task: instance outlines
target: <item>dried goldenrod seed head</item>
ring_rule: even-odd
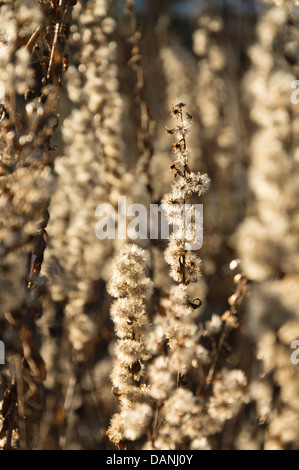
[[[107,287],[108,292],[114,297],[125,297],[127,296],[132,297],[134,291],[134,297],[139,298],[145,298],[152,285],[151,280],[146,275],[146,264],[148,260],[148,257],[144,251],[136,245],[126,245],[121,251],[113,266],[112,275]]]

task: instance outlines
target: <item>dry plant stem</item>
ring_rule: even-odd
[[[141,33],[138,29],[136,14],[134,10],[134,1],[128,0],[126,8],[130,15],[131,21],[131,36],[130,41],[132,45],[132,56],[128,64],[135,70],[136,76],[135,98],[140,108],[140,128],[137,135],[138,141],[138,149],[142,157],[142,169],[146,177],[146,183],[149,196],[151,197],[153,193],[150,174],[150,162],[153,155],[153,144],[152,139],[154,132],[154,124],[150,116],[145,97],[145,84],[144,71],[142,62],[141,43]]]
[[[211,364],[209,370],[206,380],[206,391],[207,393],[210,389],[214,377],[217,363],[224,343],[229,334],[231,329],[227,323],[225,323],[224,327],[220,336],[220,338]]]
[[[225,323],[219,339],[219,341],[211,364],[209,370],[206,381],[206,392],[209,391],[215,375],[215,370],[224,344],[232,329],[236,328],[238,324],[236,316],[237,312],[237,306],[239,306],[243,300],[249,293],[248,288],[246,284],[247,281],[243,273],[241,274],[237,274],[234,279],[237,285],[234,294],[229,298],[230,308],[222,317]]]
[[[13,430],[15,421],[15,417],[16,405],[15,403],[11,403],[9,412],[10,414],[9,418],[9,422],[6,437],[6,442],[4,448],[4,450],[11,450],[11,443]]]
[[[60,22],[57,22],[55,26],[55,30],[53,43],[49,62],[47,74],[47,80],[51,79],[50,78],[50,75],[52,68],[54,53],[56,49],[57,45],[58,37],[60,26]]]
[[[75,393],[77,381],[77,377],[73,374],[72,374],[69,380],[64,403],[64,410],[67,417],[69,415],[68,414],[72,412],[73,404]],[[64,450],[66,447],[68,439],[68,435],[70,431],[70,427],[68,422],[67,421],[66,426],[64,431],[60,437],[59,444],[61,449]]]
[[[59,42],[58,40],[63,28],[65,18],[68,10],[69,4],[69,0],[67,1],[62,16],[61,14],[61,10],[65,2],[63,0],[59,0],[59,6],[58,4],[59,12],[59,20],[56,22],[54,35],[53,42],[51,49],[51,51],[48,68],[46,77],[49,82],[49,79],[50,81],[53,64],[53,62],[55,54],[59,56],[59,60],[61,60],[61,51],[57,50],[58,49]]]
[[[98,415],[100,422],[101,420],[102,422],[104,413],[103,412],[103,406],[99,399],[98,398],[97,391],[97,387],[94,375],[91,364],[87,364],[87,370],[88,376],[90,380],[92,389],[91,390],[91,397],[94,403],[96,411]]]
[[[36,44],[36,43],[39,38],[40,32],[41,32],[41,28],[39,25],[35,30],[25,46],[24,49],[30,50],[31,52]]]
[[[11,450],[11,445],[13,430],[15,425],[16,409],[17,405],[16,386],[16,381],[14,376],[11,381],[11,386],[6,390],[2,406],[2,414],[5,420],[7,420],[6,431],[6,441],[4,446],[4,450]]]
[[[27,450],[26,430],[26,426],[25,421],[26,417],[25,413],[24,392],[24,385],[22,375],[22,369],[21,358],[18,354],[14,359],[14,364],[16,375],[17,394],[18,406],[18,417],[19,415],[18,423],[20,438],[20,446],[22,450]]]
[[[49,434],[52,422],[53,416],[55,412],[56,402],[56,397],[53,395],[48,395],[48,396],[45,403],[45,411],[40,427],[38,442],[36,446],[35,450],[45,450],[44,445]]]
[[[163,404],[162,403],[158,403],[157,408],[156,406],[153,422],[152,429],[153,429],[151,437],[151,442],[153,447],[155,448],[155,441],[157,437],[158,433],[158,424],[160,412],[162,408]]]
[[[186,282],[185,265],[186,259],[185,254],[183,255],[182,266],[182,275],[183,277],[182,282],[185,286]],[[185,152],[187,148],[185,133],[182,138],[184,149]],[[181,212],[182,222],[184,219],[183,209],[186,202],[184,198],[183,203],[181,208]],[[183,113],[182,111],[180,113],[181,119],[182,125],[183,123]],[[183,174],[185,179],[186,177],[186,170],[184,167],[184,172]],[[185,236],[183,239],[183,243],[185,243]],[[182,227],[183,229],[183,233],[185,233],[184,231],[184,227]]]

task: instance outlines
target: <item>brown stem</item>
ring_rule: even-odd
[[[24,47],[24,49],[31,51],[34,47],[37,41],[40,34],[41,29],[40,24],[35,30],[31,36],[27,43]]]
[[[214,378],[216,366],[225,340],[230,330],[230,329],[227,323],[225,323],[225,325],[221,334],[216,352],[209,370],[208,375],[206,381],[206,387],[207,391],[208,391]]]

